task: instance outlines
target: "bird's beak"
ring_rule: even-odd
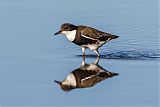
[[[54,80],[54,82],[60,85],[62,83],[60,81]]]
[[[55,35],[61,34],[61,31],[59,31],[54,34]]]

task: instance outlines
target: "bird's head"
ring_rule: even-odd
[[[69,33],[74,30],[76,30],[77,26],[74,25],[69,23],[64,23],[63,25],[62,23],[60,30],[53,35],[64,34],[65,34],[65,35]]]
[[[54,82],[58,84],[61,88],[62,90],[67,92],[71,91],[71,90],[76,88],[76,87],[68,85],[61,84],[63,83],[60,81],[54,80]]]

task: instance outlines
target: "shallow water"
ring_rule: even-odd
[[[0,60],[0,107],[11,106],[75,106],[96,106],[98,107],[103,106],[116,107],[141,106],[158,107],[159,103],[159,63],[160,56],[158,26],[158,2],[151,0],[116,0],[108,1],[104,0],[100,1],[94,0],[85,0],[77,1],[73,0],[67,1],[57,0],[59,1],[49,0],[42,1],[34,0],[30,1],[26,0],[16,0],[12,1],[8,0],[0,0]],[[81,49],[77,46],[67,41],[67,39],[63,36],[56,36],[52,35],[59,29],[60,23],[69,22],[76,24],[81,24],[91,26],[101,30],[121,36],[119,38],[109,42],[99,49],[101,56],[98,64],[107,71],[117,73],[120,75],[105,79],[99,82],[92,87],[78,88],[72,90],[68,92],[64,92],[54,80],[62,81],[71,73],[80,67],[83,59],[81,55]],[[95,61],[96,57],[92,51],[87,50],[86,63],[91,64]]]

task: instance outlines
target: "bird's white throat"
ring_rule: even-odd
[[[72,74],[74,73],[72,73],[68,75],[66,79],[62,82],[63,85],[76,86],[76,80],[74,75]]]
[[[76,36],[76,30],[71,30],[73,31],[62,31],[62,34],[65,34],[68,40],[70,41],[74,41],[74,40]]]

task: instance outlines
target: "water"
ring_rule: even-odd
[[[27,0],[16,0],[12,1],[8,0],[0,0],[0,60],[0,107],[13,106],[74,106],[96,106],[98,107],[103,106],[116,107],[141,106],[158,107],[159,103],[159,60],[160,56],[158,26],[158,2],[151,0],[115,0],[109,1],[103,0],[99,1],[95,0],[84,0],[78,1],[72,0],[68,1],[58,0],[59,1],[51,0],[40,1],[36,0],[29,1]],[[65,22],[70,22],[74,24],[79,24],[91,26],[101,30],[121,36],[119,38],[109,42],[102,47],[100,49],[101,58],[98,64],[107,71],[120,74],[106,79],[99,82],[92,87],[81,88],[77,88],[67,92],[63,91],[54,81],[55,80],[63,81],[68,75],[81,66],[82,59],[81,54],[81,49],[77,46],[67,41],[66,37],[60,36],[55,36],[52,34],[59,30],[59,25]],[[96,57],[93,52],[88,50],[87,52],[86,63],[90,64],[95,61]]]

